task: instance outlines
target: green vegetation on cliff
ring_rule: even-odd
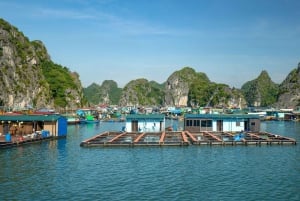
[[[84,94],[90,104],[96,105],[99,104],[103,104],[118,105],[119,103],[120,98],[122,89],[118,87],[116,82],[112,80],[104,80],[101,86],[95,83],[92,83],[91,85],[84,89]]]
[[[88,86],[89,87],[83,89],[84,96],[86,97],[89,103],[89,104],[93,104],[96,105],[100,103],[101,95],[100,97],[101,91],[101,86],[95,83],[92,83],[92,84]]]
[[[138,79],[136,80],[130,81],[124,88],[122,91],[122,95],[120,101],[120,105],[124,106],[129,105],[140,105],[144,106],[155,105],[161,105],[163,102],[164,93],[161,86],[157,83],[152,81],[150,83],[148,80],[144,79]]]
[[[279,88],[278,101],[276,106],[278,107],[285,108],[299,108],[300,104],[300,100],[299,96],[300,92],[300,63],[299,63],[297,68],[293,69],[287,76],[283,82],[279,85]]]
[[[278,85],[273,82],[266,71],[262,71],[260,75],[255,79],[251,81],[249,81],[244,84],[241,89],[249,106],[269,106],[275,103],[277,100],[279,89]]]
[[[54,100],[54,104],[57,106],[62,107],[66,107],[68,103],[68,100],[72,100],[76,99],[69,89],[75,89],[78,93],[80,90],[78,87],[75,83],[72,77],[68,68],[64,67],[60,66],[62,65],[55,64],[51,61],[45,61],[41,63],[41,65],[44,76],[50,87],[51,96]],[[80,104],[77,105],[80,106]]]
[[[227,106],[230,99],[240,98],[241,95],[235,96],[232,91],[227,85],[223,84],[218,84],[210,81],[206,74],[202,72],[196,72],[193,68],[189,67],[185,67],[180,70],[175,72],[168,78],[167,83],[165,90],[166,96],[166,105],[186,105],[195,107],[202,106],[225,107]]]
[[[80,106],[84,103],[82,92],[82,88],[78,73],[70,72],[68,68],[58,65],[51,61],[46,48],[41,41],[31,41],[21,32],[15,27],[4,20],[0,18],[0,85],[1,89],[0,96],[0,101],[3,106],[17,109],[21,109],[30,106],[37,108],[44,107],[61,109],[64,108],[74,108]]]

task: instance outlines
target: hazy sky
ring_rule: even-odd
[[[31,40],[40,40],[44,42],[53,61],[79,73],[82,84],[86,87],[94,82],[101,85],[104,80],[115,80],[121,88],[131,80],[144,78],[162,83],[175,71],[187,66],[194,68],[198,72],[204,72],[213,82],[224,83],[239,88],[244,83],[257,77],[262,70],[267,70],[273,81],[277,83],[282,82],[290,71],[298,66],[300,59],[300,0],[172,0],[53,0],[49,1],[33,0],[0,0],[0,17],[6,20],[23,32]]]

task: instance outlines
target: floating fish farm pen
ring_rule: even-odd
[[[101,146],[185,146],[190,144],[185,136],[183,137],[183,132],[160,132],[140,133],[134,132],[130,133],[126,132],[105,132],[100,134],[81,142],[80,146],[86,147]]]
[[[255,133],[249,132],[238,133],[220,132],[206,132],[194,133],[186,132],[191,142],[191,144],[196,145],[285,145],[283,144],[292,145],[296,145],[296,140],[292,138],[282,136],[269,133],[265,132],[259,132]]]
[[[273,145],[296,144],[296,140],[291,138],[286,137],[265,132],[260,132],[260,120],[258,115],[237,115],[199,114],[189,114],[184,117],[184,131],[169,131],[165,126],[165,119],[164,115],[158,114],[151,114],[149,115],[128,115],[126,118],[126,126],[124,126],[120,132],[105,132],[95,136],[80,143],[82,147],[103,146],[177,146],[200,145]]]
[[[203,145],[219,145],[223,146],[230,145],[234,146],[235,145],[296,145],[296,140],[294,139],[278,135],[271,134],[266,132],[255,132],[257,133],[249,132],[238,133],[220,132],[209,132],[169,131],[163,132],[150,132],[146,133],[128,132],[105,132],[97,135],[82,142],[81,142],[80,146],[84,147],[105,146],[173,146]]]

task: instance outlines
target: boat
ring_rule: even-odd
[[[97,120],[94,116],[90,115],[88,115],[84,118],[79,119],[79,123],[82,124],[99,123],[100,122],[98,118]]]
[[[98,111],[93,109],[80,109],[76,111],[76,113],[79,117],[79,123],[82,124],[98,123],[100,122],[99,117]]]

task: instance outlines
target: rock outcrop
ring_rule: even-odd
[[[70,72],[67,68],[63,67],[52,62],[47,52],[46,48],[41,41],[31,41],[21,32],[18,29],[2,19],[0,19],[0,85],[1,89],[0,94],[0,106],[8,107],[12,109],[37,108],[73,108],[82,105],[83,94],[81,85],[78,74]]]
[[[300,63],[299,63],[297,68],[293,69],[287,76],[283,82],[279,85],[279,91],[278,100],[276,104],[277,107],[280,108],[289,108],[298,109],[296,108],[300,106]]]
[[[122,106],[153,106],[162,105],[163,101],[164,93],[162,89],[158,87],[160,85],[152,81],[152,83],[145,79],[138,79],[136,80],[130,81],[123,89],[119,104]]]
[[[210,82],[207,76],[203,73],[196,73],[194,69],[189,67],[186,67],[178,71],[175,71],[167,80],[165,86],[165,105],[178,106],[187,106],[188,104],[188,98],[190,90],[190,87],[194,80],[198,80],[204,83],[206,83]]]
[[[87,97],[89,102],[93,104],[112,104],[111,99],[112,101],[113,96],[116,103],[122,106],[188,106],[197,107],[201,106],[225,108],[241,108],[246,107],[246,102],[240,90],[239,89],[231,88],[227,85],[223,84],[218,84],[210,81],[206,74],[197,72],[193,68],[185,67],[182,69],[175,72],[162,84],[144,79],[131,80],[123,89],[117,88],[117,84],[113,81],[109,80],[105,81],[100,85],[94,83],[84,89],[85,96]]]
[[[245,102],[244,98],[242,94],[239,90],[235,89],[231,89],[228,85],[222,84],[218,84],[210,81],[206,74],[201,72],[197,72],[193,69],[189,67],[186,67],[182,69],[173,73],[168,79],[165,85],[165,105],[186,106],[199,107],[197,106],[218,107],[222,108],[227,107],[235,108],[238,107],[240,108],[245,106]]]
[[[46,107],[48,106],[52,107],[53,103],[50,96],[49,85],[45,80],[42,70],[39,66],[41,62],[40,58],[38,54],[42,56],[39,49],[44,46],[40,43],[32,43],[20,32],[13,26],[1,19],[0,20],[0,84],[1,88],[0,95],[0,105],[15,108],[23,108],[27,106]],[[49,56],[44,52],[42,57],[49,58]]]

